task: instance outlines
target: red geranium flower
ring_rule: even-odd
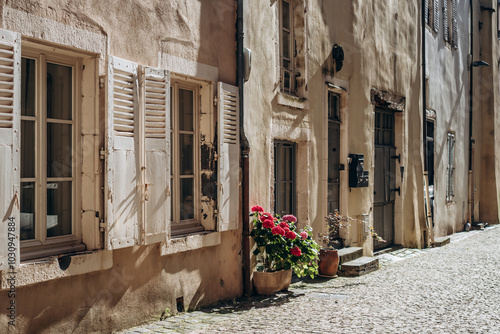
[[[297,218],[293,215],[286,215],[282,217],[282,219],[283,221],[294,222],[294,223],[297,222]]]
[[[285,232],[286,233],[287,233],[291,230],[287,227],[286,227],[284,228],[283,228]]]
[[[297,246],[293,247],[291,250],[291,254],[296,256],[299,257],[301,256],[301,251],[299,247]]]
[[[263,222],[268,219],[273,220],[273,218],[271,214],[269,213],[264,213],[260,215],[260,220]]]
[[[289,228],[289,226],[287,222],[283,221],[279,223],[279,226],[285,229],[288,228]]]
[[[272,228],[272,232],[274,235],[278,234],[284,236],[285,234],[285,233],[284,229],[279,226],[276,226]]]
[[[291,239],[292,240],[296,238],[297,236],[297,234],[293,231],[290,231],[286,232],[285,236],[287,239]]]
[[[263,227],[266,228],[273,228],[275,225],[272,219],[266,219],[261,223],[263,223]]]
[[[302,240],[306,240],[308,236],[307,232],[303,231],[300,233],[300,235],[302,239]]]
[[[261,206],[255,205],[257,206],[253,206],[251,209],[252,212],[263,212],[264,210]]]

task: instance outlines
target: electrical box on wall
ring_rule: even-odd
[[[353,188],[368,187],[369,172],[364,170],[364,155],[360,154],[350,154],[349,157],[351,160],[349,168],[349,187]]]

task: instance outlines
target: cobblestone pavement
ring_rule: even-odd
[[[500,333],[500,225],[485,230],[460,233],[451,236],[451,243],[443,247],[421,250],[403,248],[378,256],[382,267],[377,271],[358,278],[319,279],[294,282],[287,293],[279,293],[272,297],[253,297],[223,304],[200,311],[185,313],[157,322],[130,329],[121,333],[358,333]]]

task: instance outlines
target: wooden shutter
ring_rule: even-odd
[[[107,236],[107,249],[115,249],[132,246],[138,244],[139,238],[141,200],[140,193],[141,175],[138,156],[138,132],[139,128],[137,123],[138,113],[138,89],[137,64],[109,55],[108,60],[107,113],[106,140],[107,149],[105,190],[106,202]]]
[[[432,0],[434,1],[433,6],[433,19],[434,31],[437,32],[439,31],[439,13],[440,11],[439,0]],[[446,1],[448,0],[444,0]]]
[[[0,189],[0,270],[9,269],[14,269],[19,263],[20,254],[19,250],[20,246],[19,230],[20,222],[19,206],[20,186],[20,118],[21,62],[21,38],[20,34],[0,29],[0,174],[2,178]],[[12,255],[16,257],[12,262]],[[9,264],[9,256],[11,261]]]
[[[458,11],[457,4],[457,0],[452,0],[452,47],[457,49],[458,45],[458,34],[457,11]]]
[[[219,231],[229,230],[238,228],[240,201],[239,188],[240,174],[239,163],[240,159],[239,122],[239,103],[238,88],[224,83],[219,83],[218,88],[218,172],[218,221]]]
[[[429,1],[431,0],[423,0],[424,2],[424,13],[425,23],[428,24],[429,24]]]
[[[444,0],[443,7],[443,36],[445,41],[448,42],[449,40],[449,34],[448,15],[448,0]]]
[[[171,204],[169,187],[170,179],[170,152],[169,148],[170,136],[170,100],[169,71],[147,67],[143,67],[141,73],[141,122],[143,131],[141,137],[144,141],[144,152],[142,168],[143,172],[143,228],[143,243],[148,244],[166,241],[170,230],[170,204]]]

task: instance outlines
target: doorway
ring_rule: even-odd
[[[385,109],[375,108],[375,136],[374,140],[375,146],[375,164],[374,187],[374,198],[373,209],[374,207],[373,225],[375,232],[382,236],[385,242],[374,240],[374,250],[376,250],[390,246],[394,243],[394,218],[395,196],[396,189],[395,188],[396,167],[395,160],[399,158],[396,156],[395,135],[395,112]]]
[[[327,199],[328,213],[333,213],[337,210],[340,210],[340,127],[341,123],[340,118],[340,96],[330,90],[328,93],[328,194]]]
[[[288,214],[297,215],[296,210],[296,182],[295,177],[296,155],[296,144],[292,142],[282,141],[275,141],[274,146],[274,212],[281,216]]]

